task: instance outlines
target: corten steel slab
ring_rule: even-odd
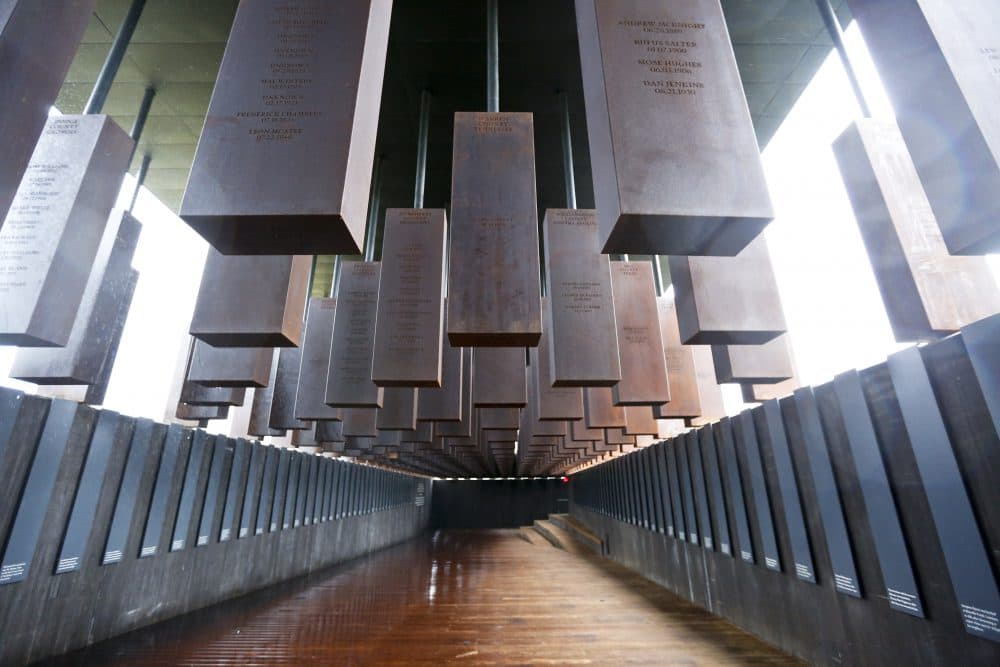
[[[101,362],[101,366],[95,382],[87,387],[83,403],[94,406],[98,406],[104,403],[111,377],[137,285],[139,280],[139,272],[132,268],[129,272],[127,283],[117,302],[117,309],[113,316],[113,323],[109,332],[105,357]]]
[[[280,349],[274,349],[272,353],[272,364],[267,387],[255,388],[253,395],[247,433],[251,436],[261,437],[270,436],[280,437],[285,435],[285,429],[271,428],[269,424],[269,420],[279,366]]]
[[[315,423],[315,438],[317,442],[325,444],[332,443],[344,442],[345,438],[343,431],[343,420],[317,420]]]
[[[413,430],[417,428],[417,420],[420,390],[408,387],[386,387],[383,391],[383,407],[378,411],[377,420],[377,427],[381,430]]]
[[[432,443],[434,436],[434,431],[433,424],[429,422],[419,422],[415,430],[402,432],[401,442],[406,443],[423,443],[428,444]]]
[[[229,409],[229,405],[192,405],[180,403],[177,407],[175,415],[178,419],[186,421],[194,421],[224,419],[228,418]]]
[[[793,376],[792,378],[781,382],[770,384],[750,384],[742,383],[740,384],[743,401],[748,403],[761,402],[777,398],[781,398],[794,392],[801,384],[797,376]]]
[[[693,347],[681,343],[674,298],[660,295],[657,299],[658,316],[670,390],[670,402],[653,408],[654,414],[658,419],[685,418],[696,417],[701,413],[701,409],[695,368]]]
[[[396,447],[400,445],[402,433],[398,430],[379,430],[375,441],[377,446],[382,447]]]
[[[8,212],[38,139],[49,117],[49,112],[55,101],[96,4],[96,0],[4,0],[0,9],[0,88],[6,92],[0,98],[0,136],[4,137],[4,156],[0,163],[0,228]]]
[[[636,441],[635,436],[626,435],[623,428],[609,428],[605,430],[605,442],[610,445],[634,445]]]
[[[521,413],[521,409],[512,407],[507,408],[499,407],[477,407],[479,423],[479,428],[483,430],[501,430],[518,429],[520,425]]]
[[[955,331],[968,324],[1000,311],[1000,291],[985,257],[954,256],[949,253],[903,139],[894,123],[863,118],[848,127],[832,145],[896,340],[906,342],[937,338]],[[995,222],[1000,225],[1000,213]]]
[[[573,441],[580,442],[594,442],[603,440],[604,434],[602,429],[598,428],[589,428],[583,420],[568,422],[569,426],[569,436]]]
[[[345,408],[343,411],[343,434],[347,437],[370,437],[374,438],[377,434],[376,420],[377,412],[376,408],[365,408]]]
[[[624,428],[626,424],[625,418],[624,407],[614,405],[611,387],[592,387],[584,390],[585,420],[587,428]]]
[[[278,352],[276,363],[277,369],[271,380],[269,387],[272,393],[269,413],[267,419],[269,428],[280,430],[289,430],[304,429],[310,426],[308,422],[296,419],[294,415],[294,407],[301,361],[301,348],[280,348]]]
[[[341,409],[327,406],[323,400],[325,395],[330,359],[332,335],[337,306],[337,299],[315,297],[310,299],[303,342],[301,348],[301,361],[296,392],[294,413],[296,418],[302,420],[334,420],[341,419]]]
[[[992,419],[996,432],[1000,435],[1000,315],[995,315],[976,323],[965,327],[961,330],[961,337],[987,407]]]
[[[726,416],[725,408],[721,388],[716,381],[714,365],[710,346],[693,346],[695,373],[699,395],[700,414],[696,417],[690,418],[686,420],[689,426],[699,427],[716,421]]]
[[[549,318],[544,312],[548,298],[543,297],[543,317],[547,326],[541,337],[537,348],[528,348],[530,364],[528,381],[533,388],[536,403],[534,407],[538,420],[578,420],[583,418],[583,390],[579,387],[554,386],[551,370],[552,365],[550,352],[552,331]]]
[[[1000,23],[1000,4],[992,0],[847,0],[891,100],[899,126],[947,246],[952,254],[982,254],[1000,252],[1000,113],[1000,46],[997,41],[997,27]]]
[[[116,328],[116,317],[120,304],[130,287],[131,263],[141,230],[139,222],[127,212],[117,209],[111,215],[96,255],[67,344],[64,348],[27,348],[17,352],[9,377],[41,385],[88,385],[97,383]]]
[[[437,420],[434,425],[436,434],[453,436],[470,437],[472,433],[472,426],[474,411],[472,400],[473,348],[460,348],[462,352],[463,365],[461,374],[462,382],[462,391],[458,399],[461,419],[447,421]],[[418,420],[421,419],[426,393],[440,391],[424,389],[420,391],[418,402]]]
[[[349,0],[333,3],[289,4],[283,0],[262,0],[239,4],[181,205],[180,216],[223,254],[357,254],[363,242],[392,6],[391,0]]]
[[[418,420],[459,422],[466,415],[464,398],[471,396],[472,348],[451,347],[447,337],[442,337],[441,347],[442,351],[442,386],[438,388],[424,388],[420,393],[418,404]],[[445,308],[445,329],[447,324],[447,308]]]
[[[758,344],[768,342],[786,330],[785,319],[765,238],[761,236],[735,257],[670,257],[668,261],[671,279],[675,290],[675,302],[681,341],[687,344],[711,345]]]
[[[636,0],[576,0],[576,14],[594,189],[603,252],[678,255],[735,255],[760,232],[773,216],[755,135],[719,0],[683,0],[653,3]]]
[[[451,198],[451,235],[449,260],[448,339],[455,346],[536,346],[541,333],[540,290],[533,119],[531,113],[482,113],[460,112],[455,114]]]
[[[659,433],[659,427],[650,406],[624,406],[626,424],[624,432],[628,435],[642,435],[657,436]]]
[[[190,334],[211,345],[221,347],[288,347],[300,344],[312,259],[309,255],[243,256],[225,256],[210,247],[190,328]]]
[[[381,280],[379,286],[377,325],[375,332],[372,378],[379,386],[428,387],[440,388],[442,380],[442,348],[444,317],[443,289],[444,285],[444,257],[447,241],[446,218],[444,209],[387,209],[383,235]]]
[[[50,118],[38,142],[0,233],[0,344],[27,347],[61,347],[68,343],[92,265],[99,247],[127,165],[133,142],[109,117],[101,115],[81,116],[64,115]]]
[[[375,334],[380,272],[380,262],[347,262],[342,265],[342,271],[337,296],[337,313],[334,321],[328,373],[324,402],[335,407],[381,407],[383,390],[372,381],[373,338]]]
[[[770,342],[758,345],[749,345],[711,346],[716,379],[717,383],[777,383],[792,378],[795,374],[791,356],[787,334],[782,334]]]
[[[268,385],[274,351],[270,348],[225,348],[213,347],[196,339],[193,344],[193,349],[186,380],[207,386],[222,387],[263,387]]]
[[[480,347],[473,350],[473,375],[472,402],[477,407],[525,407],[527,400],[527,392],[525,354],[524,349],[517,347]]]
[[[244,404],[246,396],[246,388],[216,387],[206,387],[186,380],[181,387],[180,402],[192,405],[222,405],[239,406]]]
[[[614,299],[619,358],[621,363],[622,380],[612,387],[612,394],[616,405],[660,405],[671,400],[663,351],[664,347],[658,320],[658,311],[651,264],[647,262],[617,262],[611,262],[612,287]]]
[[[621,379],[609,258],[600,252],[596,214],[594,210],[574,209],[550,209],[544,214],[543,229],[548,296],[543,302],[548,350],[553,386],[611,386]]]
[[[310,422],[308,428],[295,430],[291,433],[291,447],[296,448],[308,448],[320,446],[316,439],[315,431],[316,427],[314,422]],[[302,489],[303,494],[306,491]],[[303,461],[303,465],[306,463]]]

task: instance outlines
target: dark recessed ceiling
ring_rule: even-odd
[[[485,53],[486,0],[395,0],[377,149],[383,160],[382,207],[412,205],[420,92],[426,88],[433,94],[425,207],[446,207],[449,200],[452,114],[457,110],[485,109],[486,64]],[[132,172],[146,151],[153,157],[146,185],[170,207],[177,211],[238,0],[149,0],[105,108],[125,129],[130,128],[146,85],[155,85],[158,91]],[[570,101],[578,206],[590,207],[593,201],[572,0],[499,0],[501,110],[534,112],[539,209],[565,206],[558,92],[565,91]],[[766,144],[832,47],[814,0],[723,0],[723,5],[760,146]],[[101,0],[56,105],[65,113],[78,113],[83,107],[130,0]],[[329,285],[331,260],[318,261],[316,291],[321,293]],[[840,14],[848,12],[842,0],[833,0]]]

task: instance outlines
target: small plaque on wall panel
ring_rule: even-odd
[[[332,338],[337,305],[337,299],[315,297],[310,299],[301,352],[301,361],[299,369],[294,412],[295,418],[303,421],[322,420],[336,420],[341,418],[341,410],[327,405],[324,401],[330,363]]]
[[[838,489],[814,394],[811,388],[795,390],[793,401],[802,440],[799,446],[805,454],[813,482],[824,535],[833,570],[833,585],[839,592],[856,597],[861,597],[861,591],[846,523]]]
[[[348,0],[336,3],[260,0],[239,5],[219,72],[180,211],[181,217],[222,253],[237,255],[263,254],[357,254],[363,242],[392,6],[391,0]]]
[[[543,222],[546,271],[549,297],[543,299],[542,305],[546,326],[545,336],[551,371],[552,386],[613,386],[621,377],[609,258],[600,252],[596,211],[581,209],[548,209]]]
[[[110,527],[106,538],[101,564],[106,565],[119,562],[125,557],[125,549],[132,520],[133,514],[140,503],[145,504],[140,496],[147,457],[151,455],[159,455],[167,428],[146,419],[137,419],[124,470],[118,489]]]
[[[897,121],[950,253],[979,255],[1000,252],[1000,152],[1000,85],[997,78],[997,55],[996,26],[1000,24],[1000,5],[993,0],[851,0],[847,1],[892,102]]]
[[[853,467],[863,498],[869,524],[890,608],[913,616],[924,617],[922,602],[915,578],[906,541],[867,403],[857,371],[850,371],[834,377],[834,387],[842,423],[845,430]]]
[[[762,407],[753,410],[754,420],[762,427],[759,432],[758,442],[761,446],[769,448],[775,467],[780,495],[780,502],[788,532],[796,576],[801,580],[816,583],[815,570],[813,563],[809,539],[805,524],[805,519],[780,406],[777,400],[765,402]]]
[[[736,448],[743,453],[738,459],[743,478],[749,487],[749,497],[752,503],[762,546],[765,567],[770,570],[781,571],[781,563],[778,551],[771,509],[771,502],[766,488],[762,458],[751,411],[746,410],[730,421],[734,428]]]
[[[734,441],[732,425],[728,418],[724,418],[712,426],[714,441],[718,451],[719,466],[725,482],[726,495],[730,500],[733,512],[733,521],[741,560],[748,563],[754,563],[754,551],[750,533],[749,523],[745,503],[743,485],[740,475]]]
[[[952,587],[956,596],[967,632],[1000,643],[1000,594],[980,528],[925,367],[919,347],[912,347],[889,356],[888,367],[911,447],[944,557]]]
[[[343,265],[337,295],[337,311],[334,319],[329,368],[324,401],[328,405],[336,407],[377,408],[382,406],[382,389],[372,381],[372,366],[381,266],[379,262],[347,262]]]
[[[59,115],[48,119],[0,232],[0,344],[24,347],[62,347],[68,343],[86,285],[126,168],[133,142],[110,117],[101,115]]]
[[[210,457],[213,440],[205,431],[195,430],[192,436],[190,450],[182,485],[180,498],[172,531],[171,541],[169,551],[176,551],[183,550],[187,545],[187,538],[193,517],[196,500],[203,468],[206,461],[206,455]]]
[[[721,6],[717,0],[691,0],[651,3],[640,0],[575,0],[587,124],[602,252],[675,255],[735,255],[764,228],[773,216],[755,135]]]
[[[139,554],[140,558],[154,556],[160,552],[159,540],[163,531],[163,526],[167,513],[167,505],[171,494],[174,474],[178,465],[186,465],[186,461],[181,461],[181,456],[189,454],[189,446],[191,439],[191,431],[178,425],[171,425],[167,429],[146,520]]]
[[[372,378],[378,386],[427,387],[440,388],[442,379],[444,256],[447,244],[446,212],[442,209],[386,209],[382,253],[382,270],[379,290],[377,324],[375,332]]]
[[[77,432],[87,437],[94,426],[95,417],[93,411],[74,402],[55,399],[51,403],[24,486],[16,507],[0,563],[0,585],[18,582],[26,578],[33,559],[64,453],[71,437]]]
[[[110,411],[101,411],[98,415],[96,424],[86,454],[55,568],[55,574],[79,570],[82,566],[85,549],[94,524],[96,511],[111,454],[116,447],[129,447],[133,424],[131,420],[124,419],[117,413]]]
[[[622,379],[612,387],[615,405],[660,405],[669,401],[670,396],[653,280],[652,264],[645,262],[616,262],[611,262],[612,287],[614,299],[619,358],[621,363]]]
[[[191,335],[211,345],[221,347],[285,347],[298,346],[301,338],[303,315],[309,285],[312,257],[308,255],[240,256],[225,256],[213,248],[209,248],[190,329]]]
[[[540,299],[539,257],[533,119],[531,113],[493,113],[459,112],[455,114],[451,198],[451,232],[448,293],[448,338],[454,346],[536,346],[542,329]]]
[[[750,244],[736,257],[670,257],[668,262],[671,279],[675,290],[675,301],[681,341],[686,344],[725,345],[755,345],[768,342],[786,330],[785,319],[765,238],[761,236]]]

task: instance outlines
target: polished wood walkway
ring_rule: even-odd
[[[435,533],[324,572],[125,635],[68,656],[60,664],[129,665],[438,665],[448,663],[463,665],[689,665],[794,664],[792,659],[627,570],[597,556],[568,554],[549,545],[533,545],[513,531],[448,531]]]

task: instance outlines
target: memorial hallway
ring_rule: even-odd
[[[802,664],[796,660],[615,563],[583,551],[568,553],[539,536],[531,543],[518,529],[437,530],[366,557],[117,638],[49,662],[53,665],[238,665],[261,664],[312,665],[695,665]]]

